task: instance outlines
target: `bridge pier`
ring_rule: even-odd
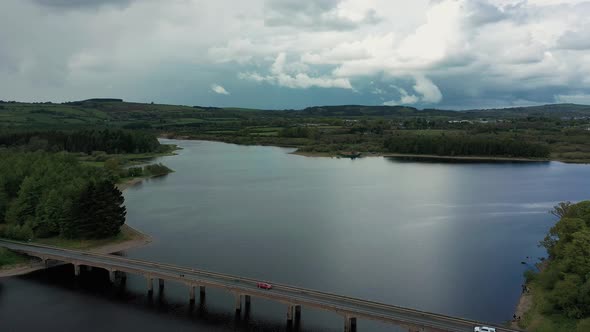
[[[161,292],[164,288],[164,279],[160,278],[158,278],[159,288],[159,289]]]
[[[287,322],[288,324],[292,324],[293,320],[294,312],[294,306],[290,304],[289,304],[287,308]]]
[[[196,303],[195,302],[195,286],[191,285],[189,287],[189,302],[192,304]]]
[[[344,331],[347,332],[356,332],[357,328],[357,321],[356,317],[345,316]]]
[[[294,316],[295,322],[298,323],[300,321],[301,317],[301,305],[295,305],[294,307],[295,311]]]
[[[80,265],[76,264],[74,264],[74,273],[76,277],[80,276]]]
[[[251,306],[251,296],[249,295],[244,295],[245,309],[246,314],[249,314]]]
[[[205,286],[200,286],[200,299],[201,303],[205,298],[206,294]]]
[[[236,314],[239,314],[241,312],[241,308],[242,300],[243,295],[235,293],[235,310]]]
[[[107,271],[109,272],[109,279],[111,283],[115,283],[116,279],[116,271],[112,270]]]
[[[147,287],[148,293],[150,296],[153,292],[153,278],[149,277],[146,277],[147,283]]]

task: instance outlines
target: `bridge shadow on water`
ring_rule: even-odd
[[[114,283],[109,282],[108,271],[98,268],[89,269],[82,267],[81,275],[75,278],[73,266],[68,264],[34,272],[16,278],[27,283],[33,283],[37,286],[53,288],[61,292],[67,292],[99,300],[107,305],[112,304],[124,304],[132,309],[155,315],[159,315],[161,319],[168,321],[174,326],[174,321],[185,324],[189,323],[195,325],[195,331],[299,331],[304,332],[327,331],[341,331],[342,327],[335,325],[327,329],[308,325],[304,327],[305,317],[299,322],[288,324],[285,317],[284,321],[263,318],[253,314],[250,308],[242,306],[242,313],[232,311],[233,297],[230,293],[225,294],[221,291],[207,289],[207,294],[200,298],[197,291],[196,302],[191,304],[188,299],[188,290],[180,284],[166,283],[163,288],[159,288],[156,282],[152,293],[147,292],[144,277],[118,273]],[[0,282],[0,297],[4,286]],[[253,298],[253,307],[257,304]],[[281,304],[274,304],[275,309]],[[228,305],[220,304],[220,301]]]

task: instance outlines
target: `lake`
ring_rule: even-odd
[[[175,170],[171,175],[146,181],[125,191],[128,224],[152,236],[153,244],[122,253],[129,257],[170,263],[304,287],[429,311],[497,323],[511,319],[519,295],[525,269],[530,268],[545,252],[536,245],[556,220],[548,211],[557,202],[590,199],[590,166],[556,163],[470,163],[424,162],[377,157],[350,159],[305,157],[289,154],[294,150],[276,147],[242,146],[214,142],[163,140],[183,147],[176,155],[157,160]],[[178,331],[285,331],[286,309],[284,305],[253,298],[251,317],[237,320],[233,314],[233,296],[222,291],[208,290],[205,305],[188,306],[188,290],[182,285],[167,284],[164,293],[151,299],[145,296],[145,279],[131,275],[124,287],[109,286],[105,271],[84,272],[80,280],[74,280],[71,267],[65,266],[20,277],[0,279],[0,331],[38,330],[57,331],[80,329],[87,331],[171,330]],[[301,331],[342,331],[343,320],[338,315],[303,307]],[[394,326],[360,319],[358,331],[397,331]]]

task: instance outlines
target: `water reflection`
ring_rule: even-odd
[[[590,166],[555,163],[431,163],[374,158],[355,159],[307,158],[289,154],[291,150],[271,147],[248,147],[210,142],[174,141],[184,148],[178,155],[157,160],[176,171],[166,177],[150,180],[125,192],[129,224],[155,238],[149,246],[128,251],[126,256],[289,284],[435,312],[500,323],[510,318],[519,296],[525,265],[520,264],[524,257],[542,257],[544,252],[536,245],[555,221],[546,211],[558,201],[588,199],[590,183]],[[233,294],[208,288],[206,303],[189,305],[187,286],[167,283],[163,293],[147,298],[145,278],[128,274],[126,283],[116,288],[108,284],[108,276],[99,270],[85,271],[80,281],[74,280],[71,268],[61,267],[45,276],[37,273],[27,277],[0,280],[0,331],[40,330],[55,331],[73,330],[98,331],[160,330],[189,331],[286,331],[286,307],[279,303],[253,298],[250,313],[235,320]],[[343,323],[341,316],[304,307],[300,331],[341,331]],[[359,331],[397,331],[390,325],[359,320]],[[39,320],[21,319],[19,314],[32,311]],[[65,315],[74,318],[54,320]]]
[[[384,159],[394,162],[428,163],[455,164],[499,164],[518,165],[520,164],[528,166],[532,164],[543,165],[547,165],[551,163],[550,161],[521,160],[496,159],[476,158],[464,158],[419,156],[386,156]]]

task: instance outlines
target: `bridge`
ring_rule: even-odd
[[[234,294],[236,315],[241,313],[243,304],[246,311],[250,311],[251,297],[263,298],[283,303],[286,307],[288,324],[301,320],[301,307],[306,306],[331,311],[342,315],[344,322],[344,332],[356,331],[357,319],[377,320],[406,328],[411,332],[473,332],[475,326],[486,326],[495,327],[497,332],[520,332],[516,330],[491,324],[412,309],[308,289],[269,282],[273,289],[258,289],[259,280],[183,267],[104,254],[99,254],[19,242],[0,240],[0,246],[21,253],[38,258],[46,263],[51,260],[74,265],[74,275],[79,276],[81,266],[100,268],[108,271],[111,282],[115,282],[116,272],[130,273],[145,276],[148,294],[153,294],[154,282],[157,278],[159,288],[163,289],[165,281],[177,282],[187,286],[189,300],[194,304],[195,298],[195,291],[198,287],[201,300],[205,297],[206,287],[223,289]]]

